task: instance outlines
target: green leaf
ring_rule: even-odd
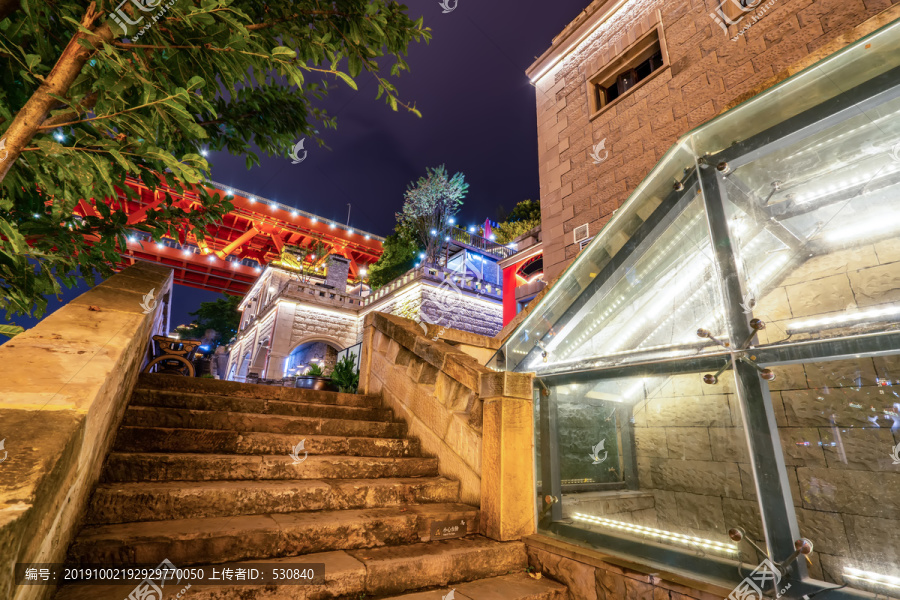
[[[356,83],[353,78],[346,74],[340,71],[335,71],[335,74],[341,78],[349,86],[354,90],[358,90],[358,87]]]
[[[8,324],[0,324],[0,334],[11,338],[25,331],[24,327]]]

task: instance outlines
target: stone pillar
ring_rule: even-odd
[[[360,352],[360,377],[358,389],[360,394],[371,394],[370,388],[372,388],[371,368],[375,329],[374,326],[374,313],[370,313],[364,318],[362,338],[362,344]]]
[[[532,373],[506,373],[482,374],[480,386],[483,403],[483,436],[481,486],[481,534],[499,541],[516,540],[535,532],[534,430],[532,388]],[[503,395],[496,395],[499,390]]]
[[[346,293],[350,260],[340,255],[332,254],[327,257],[327,267],[326,284],[334,287],[339,292]]]
[[[270,336],[269,356],[265,374],[260,376],[270,379],[281,379],[284,375],[284,363],[293,348],[291,344],[296,310],[296,305],[290,302],[281,302],[277,308],[275,319]]]

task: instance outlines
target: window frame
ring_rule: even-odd
[[[670,65],[662,23],[658,23],[650,29],[602,67],[587,80],[587,94],[589,102],[590,121],[592,121],[661,73],[668,69]],[[605,101],[605,89],[612,83],[614,84],[618,76],[629,69],[633,69],[653,55],[657,45],[662,58],[662,65],[637,82],[629,89],[610,101]]]

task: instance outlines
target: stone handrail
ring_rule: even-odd
[[[375,312],[366,316],[360,365],[360,389],[362,393],[381,395],[396,415],[408,423],[410,435],[418,438],[424,451],[439,458],[440,474],[460,481],[461,501],[481,507],[481,532],[491,538],[501,540],[517,539],[534,532],[535,489],[533,466],[533,425],[532,374],[493,371],[481,365],[475,358],[444,342],[426,336],[422,328],[412,321],[391,315]]]
[[[16,563],[61,563],[76,532],[124,412],[139,371],[147,359],[153,333],[166,333],[173,272],[168,268],[139,262],[68,303],[33,327],[0,346],[0,439],[5,438],[6,457],[0,465],[0,599],[33,600],[49,598],[55,590],[51,585],[15,586],[13,569]],[[149,291],[154,290],[153,300],[144,300]]]

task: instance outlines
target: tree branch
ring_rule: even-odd
[[[112,40],[114,36],[111,28],[106,24],[96,26],[96,21],[101,15],[96,9],[96,2],[91,2],[80,24],[89,32],[78,31],[74,34],[53,68],[35,92],[18,112],[6,132],[5,138],[8,154],[5,160],[0,163],[0,183],[4,179],[20,155],[22,150],[34,136],[52,108],[58,102],[54,96],[66,97],[69,89],[87,62],[101,44]],[[82,46],[81,41],[88,41],[88,47]]]

